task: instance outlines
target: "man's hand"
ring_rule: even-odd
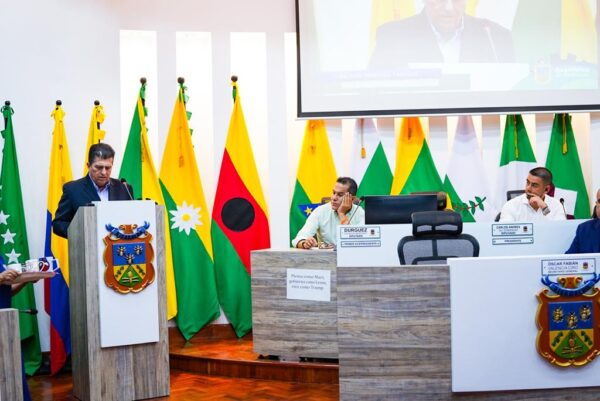
[[[13,270],[7,270],[1,273],[0,274],[0,284],[9,285],[21,274],[20,272]]]
[[[535,209],[535,210],[542,209],[542,210],[547,207],[547,205],[539,196],[533,195],[532,195],[528,200],[531,207]]]
[[[352,206],[353,197],[350,193],[346,192],[342,198],[342,200],[340,206],[339,206],[337,211],[339,216],[341,217],[351,210]]]
[[[309,249],[318,245],[316,239],[313,237],[309,237],[309,238],[301,240],[297,243],[297,248],[304,249]]]

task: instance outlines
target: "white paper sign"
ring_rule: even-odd
[[[329,270],[303,269],[297,269],[287,268],[287,299],[331,302],[331,279]]]

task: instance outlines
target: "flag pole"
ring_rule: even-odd
[[[237,84],[238,78],[236,75],[232,75],[231,78],[233,88],[232,93],[234,104],[236,99],[237,93]]]

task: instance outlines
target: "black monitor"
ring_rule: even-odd
[[[366,196],[364,200],[365,216],[365,224],[405,224],[412,223],[411,216],[413,212],[428,211],[434,211],[438,210],[438,203],[437,194],[432,193],[428,194],[395,195],[383,196]]]

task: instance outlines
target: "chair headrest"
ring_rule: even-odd
[[[462,231],[462,219],[460,214],[453,211],[426,211],[424,212],[416,212],[412,213],[413,236],[417,237],[417,236],[441,234],[446,235],[459,235]]]

